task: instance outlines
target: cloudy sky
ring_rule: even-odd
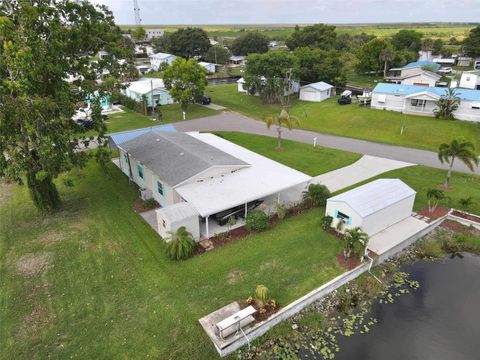
[[[368,23],[391,22],[429,22],[433,21],[452,22],[480,22],[480,0],[138,0],[141,11],[142,24],[261,24],[300,23]],[[91,2],[107,4],[113,12],[119,24],[134,24],[133,0],[90,0]]]

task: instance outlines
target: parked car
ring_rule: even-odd
[[[245,216],[245,205],[239,205],[239,206],[226,210],[216,214],[212,215],[213,220],[215,220],[218,224],[222,226],[226,225],[231,217],[237,218]],[[247,204],[247,213],[252,210],[259,206],[264,200],[256,200]]]
[[[94,125],[92,120],[88,119],[77,119],[75,122],[76,124],[84,130],[92,130]]]
[[[351,104],[352,100],[351,96],[352,94],[353,93],[349,90],[344,90],[346,91],[342,92],[341,97],[337,100],[338,104],[342,105]]]
[[[438,73],[444,74],[447,74],[452,73],[453,69],[450,67],[444,67],[440,69],[439,68]]]
[[[201,100],[200,103],[203,105],[209,105],[211,102],[211,98],[205,95],[204,95]]]

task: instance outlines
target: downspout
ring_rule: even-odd
[[[127,159],[128,165],[130,176],[129,175],[130,181],[133,181],[133,173],[131,165],[129,153],[127,152],[124,153],[127,155]]]
[[[368,251],[366,246],[365,249],[364,258],[365,258],[371,261],[370,262],[368,269],[368,273],[374,278],[381,284],[383,284],[379,278],[374,275],[371,271],[372,265],[373,267],[374,259],[369,256]]]

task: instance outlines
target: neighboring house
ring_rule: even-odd
[[[478,60],[475,60],[474,65],[474,69],[476,70],[480,70],[480,59],[476,59]]]
[[[172,104],[174,102],[164,84],[163,79],[153,78],[143,78],[137,81],[130,82],[128,87],[122,90],[122,93],[132,99],[138,102],[143,102],[143,99],[146,98],[147,106],[152,108],[152,103],[155,105],[159,104],[162,105]]]
[[[433,62],[442,66],[448,66],[450,67],[455,65],[455,61],[457,61],[453,58],[435,58],[434,57]]]
[[[431,61],[433,57],[432,51],[431,50],[427,51],[421,50],[419,52],[419,56],[418,61]]]
[[[461,76],[460,81],[458,86],[461,88],[480,90],[480,71],[472,71],[468,72],[463,72]]]
[[[470,67],[472,64],[473,59],[470,57],[458,57],[457,62],[457,66],[468,67]]]
[[[141,65],[137,65],[136,68],[141,75],[143,75],[151,71],[151,66],[148,64],[145,64]]]
[[[143,198],[154,198],[162,207],[156,211],[158,231],[163,237],[170,231],[174,231],[183,225],[196,239],[207,238],[216,233],[228,231],[227,227],[219,225],[215,219],[217,214],[240,208],[243,217],[248,210],[248,205],[258,200],[274,209],[278,201],[292,196],[292,188],[300,187],[297,200],[301,200],[301,192],[311,177],[253,152],[214,135],[206,133],[191,133],[148,131],[143,130],[140,134],[131,135],[127,133],[111,135],[110,139],[119,151],[118,166],[129,178],[139,186]]]
[[[418,62],[411,63],[401,68],[394,68],[390,69],[387,78],[386,76],[384,81],[397,84],[410,85],[429,86],[434,87],[441,78],[441,76],[431,71],[423,69],[426,67],[430,68],[436,71],[440,68],[440,65],[431,61],[416,61]]]
[[[245,66],[246,58],[246,56],[231,56],[229,59],[229,64],[232,68],[233,67]]]
[[[148,57],[154,54],[154,50],[152,46],[144,44],[136,44],[135,47],[135,56],[138,57]]]
[[[248,93],[248,91],[244,88],[245,82],[245,80],[242,76],[241,78],[237,80],[237,88],[238,92],[243,93]]]
[[[328,83],[322,82],[312,83],[301,87],[300,92],[299,99],[305,101],[320,102],[334,96],[334,87]]]
[[[290,90],[285,89],[284,96],[286,96],[291,95],[300,91],[300,86],[299,82],[292,80],[291,82],[291,86]],[[248,94],[248,92],[245,88],[245,80],[243,77],[238,80],[237,81],[237,88],[238,92]],[[262,76],[260,81],[266,81],[266,77]],[[259,95],[258,91],[254,96],[259,96]]]
[[[165,32],[163,29],[159,29],[151,28],[149,29],[145,29],[145,39],[149,41],[153,39],[153,38],[157,38],[163,36]]]
[[[212,74],[216,72],[216,64],[212,63],[204,62],[199,62],[199,63],[207,72],[208,73]]]
[[[381,83],[374,88],[372,95],[371,108],[395,111],[411,114],[430,116],[434,116],[434,111],[437,107],[437,102],[441,97],[446,95],[448,89],[441,87],[422,87],[418,86]],[[459,107],[454,113],[455,117],[460,120],[480,122],[480,90],[474,90],[457,88],[456,94],[460,98],[461,102]]]
[[[364,185],[330,198],[327,200],[326,211],[326,215],[333,217],[333,221],[332,226],[337,226],[341,220],[344,224],[343,231],[357,227],[359,227],[366,233],[371,236],[411,216],[416,195],[415,191],[399,179],[379,179]]]
[[[176,56],[171,54],[163,53],[160,52],[149,56],[152,69],[158,71],[160,66],[163,64],[166,64],[171,65],[174,61],[176,58]]]
[[[220,43],[212,38],[209,38],[210,45],[214,46],[219,44]]]
[[[97,53],[99,59],[102,60],[109,56],[110,54],[106,51],[102,51],[104,50],[100,51],[99,50],[98,55]]]

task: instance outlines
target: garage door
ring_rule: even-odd
[[[303,90],[302,93],[301,100],[308,101],[318,101],[317,93],[315,91],[307,90]]]

